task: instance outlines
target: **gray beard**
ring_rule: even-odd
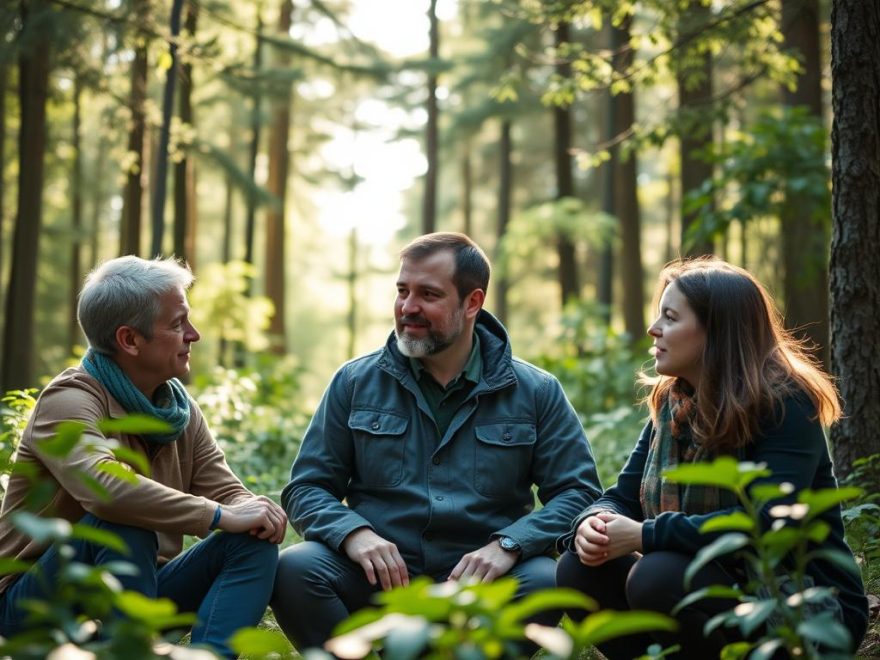
[[[440,342],[437,337],[429,335],[421,339],[410,338],[397,333],[396,336],[398,350],[405,356],[411,358],[421,358],[436,354],[449,346],[450,343]]]

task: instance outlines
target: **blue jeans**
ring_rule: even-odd
[[[272,591],[278,555],[277,546],[248,534],[214,533],[161,567],[157,566],[158,539],[154,531],[108,522],[88,513],[79,523],[118,534],[130,550],[129,555],[122,555],[111,549],[75,538],[67,543],[74,549],[74,561],[96,566],[123,560],[137,566],[138,574],[116,576],[124,589],[138,592],[151,597],[165,597],[173,601],[180,612],[196,612],[198,619],[191,634],[192,644],[206,645],[223,657],[236,657],[227,642],[238,628],[256,625],[264,613]],[[34,567],[15,582],[0,597],[0,634],[7,637],[23,631],[25,612],[17,606],[24,599],[51,598],[51,590],[59,567],[57,546],[51,546],[37,561]]]
[[[354,612],[371,604],[371,599],[382,587],[369,585],[362,568],[344,555],[319,542],[305,541],[286,549],[281,553],[271,605],[277,621],[290,640],[301,653],[308,648],[321,647],[330,636],[335,626]],[[556,561],[550,557],[539,556],[517,563],[508,574],[518,579],[519,585],[516,598],[520,598],[534,591],[555,586]],[[555,627],[563,612],[545,611],[529,620]],[[523,655],[530,656],[538,648],[525,642]],[[446,575],[431,576],[438,581],[446,579]]]

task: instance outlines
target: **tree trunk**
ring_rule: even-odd
[[[816,347],[816,354],[827,366],[829,357],[828,322],[828,256],[830,233],[828,210],[811,204],[809,195],[788,190],[781,215],[781,230],[784,274],[785,323],[801,337]],[[784,89],[785,104],[790,107],[803,106],[821,123],[823,112],[822,107],[819,0],[784,0],[782,4],[782,24],[786,47],[798,52],[804,72],[799,76],[796,90]]]
[[[3,247],[5,242],[4,232],[5,220],[4,214],[5,204],[5,184],[6,160],[5,156],[6,132],[6,103],[8,80],[8,66],[5,60],[0,60],[0,286],[2,286],[3,278],[5,271],[4,255],[5,251]],[[4,300],[0,297],[0,309]]]
[[[81,123],[81,99],[82,91],[80,74],[76,73],[74,80],[74,90],[73,94],[74,108],[72,131],[73,160],[71,181],[72,197],[71,219],[72,233],[70,263],[70,305],[68,325],[68,344],[69,352],[73,353],[73,349],[80,341],[80,331],[77,319],[77,299],[80,285],[81,273],[82,233],[82,209],[83,205],[82,184]]]
[[[510,119],[502,119],[499,146],[499,194],[496,250],[500,250],[510,220],[512,195],[513,177],[511,123]],[[507,274],[502,272],[500,276],[496,278],[496,299],[495,308],[497,317],[505,326],[509,320],[508,302],[509,282]]]
[[[623,292],[624,327],[633,343],[640,341],[645,331],[644,312],[644,281],[641,254],[640,210],[637,193],[637,153],[633,149],[626,158],[622,157],[622,145],[618,144],[614,149],[614,165],[616,172],[614,179],[615,211],[621,226],[621,269]],[[615,29],[615,69],[623,73],[631,67],[633,55],[629,48],[631,18],[627,18],[619,29]],[[618,117],[620,129],[625,132],[631,128],[635,120],[634,94],[630,93],[617,94],[615,113]]]
[[[347,279],[348,289],[348,314],[347,318],[348,334],[347,359],[352,359],[355,355],[357,340],[358,317],[357,308],[357,286],[359,273],[358,268],[358,241],[356,224],[352,224],[349,234],[348,256],[349,258]]]
[[[260,142],[262,121],[261,116],[261,103],[262,95],[258,85],[254,90],[251,114],[251,138],[248,155],[248,173],[252,184],[251,188],[256,187],[256,165]],[[250,264],[254,264],[254,242],[256,218],[256,193],[250,188],[246,196],[245,241],[244,261]],[[257,13],[256,38],[253,59],[253,72],[255,76],[260,74],[262,67],[262,44],[260,36],[263,28],[262,15],[262,3],[258,3],[256,9]]]
[[[108,146],[108,140],[103,133],[98,137],[98,148],[93,181],[91,187],[91,216],[89,233],[90,241],[89,259],[88,263],[91,268],[97,264],[99,257],[99,241],[101,226],[101,212],[104,199],[104,180],[105,162]]]
[[[21,115],[19,134],[19,163],[17,212],[14,232],[11,269],[6,303],[3,354],[2,392],[35,385],[32,372],[34,304],[39,236],[42,217],[42,197],[46,135],[46,105],[48,89],[50,41],[47,34],[35,34],[29,48],[19,54],[19,95]],[[42,0],[33,0],[21,3],[22,23],[26,30],[35,15],[50,11]]]
[[[713,253],[713,245],[710,239],[691,241],[687,237],[697,218],[697,212],[684,213],[684,204],[687,194],[697,189],[714,174],[712,164],[700,158],[697,153],[711,147],[713,139],[713,124],[708,103],[712,97],[712,57],[710,52],[700,53],[690,50],[681,56],[698,59],[698,64],[677,71],[680,117],[684,124],[680,126],[680,144],[682,219],[681,227],[682,253],[688,256],[696,256]],[[711,19],[711,8],[703,5],[700,0],[690,0],[689,5],[682,12],[679,22],[679,38],[697,31]]]
[[[432,72],[428,75],[427,88],[427,103],[426,148],[427,170],[425,176],[425,182],[423,200],[422,231],[426,234],[436,231],[436,195],[438,171],[438,111],[436,91],[437,87],[437,74]],[[430,0],[428,14],[430,29],[430,57],[432,64],[436,63],[439,57],[439,27],[436,11],[437,0]]]
[[[290,82],[279,83],[273,103],[269,143],[269,158],[267,186],[278,202],[268,209],[266,219],[266,249],[265,286],[267,296],[276,308],[269,327],[272,340],[271,350],[277,354],[286,354],[285,321],[285,205],[289,163],[288,144],[292,96]],[[278,26],[279,35],[286,39],[289,34],[292,17],[292,0],[282,0]],[[281,70],[290,66],[288,53],[278,50],[276,66]]]
[[[185,148],[183,159],[174,166],[174,254],[185,259],[194,272],[196,268],[195,233],[197,224],[196,207],[197,200],[195,186],[195,160],[189,148]],[[193,67],[188,57],[181,67],[181,75],[179,111],[181,125],[193,127],[194,123],[192,103],[193,77]],[[184,23],[184,30],[188,39],[193,40],[196,32],[198,13],[198,6],[192,0],[188,4]]]
[[[473,231],[472,221],[473,207],[472,201],[473,193],[473,182],[471,146],[471,140],[468,138],[463,141],[463,153],[461,163],[462,193],[462,211],[463,219],[462,230],[464,234],[471,236]]]
[[[136,37],[135,55],[131,70],[131,84],[130,99],[131,121],[127,149],[132,160],[129,166],[124,194],[122,217],[120,232],[120,255],[130,254],[139,255],[140,251],[143,194],[145,177],[144,145],[146,128],[145,109],[148,64],[147,57],[148,52],[147,35],[141,32]],[[136,0],[135,9],[138,25],[145,25],[149,16],[149,0]]]
[[[831,306],[832,368],[844,402],[844,418],[830,429],[837,475],[849,474],[856,459],[880,452],[880,437],[876,430],[880,417],[880,371],[877,366],[880,344],[880,227],[880,68],[880,5],[862,0],[833,0],[831,20],[832,94],[833,113],[832,140],[832,198],[833,221],[830,274]],[[872,484],[868,492],[876,492],[880,484]]]
[[[554,118],[555,140],[554,148],[557,185],[557,199],[575,196],[573,174],[573,165],[571,153],[571,107],[554,106]],[[578,300],[580,291],[574,242],[561,232],[557,238],[557,249],[559,261],[558,274],[562,307],[571,300]],[[569,24],[561,22],[555,32],[555,43],[557,47],[569,42]],[[556,73],[564,79],[571,78],[571,68],[569,63],[560,58],[555,67]]]
[[[610,236],[601,251],[597,288],[597,299],[602,307],[602,316],[606,325],[610,325],[612,313],[615,239]],[[611,149],[611,159],[602,166],[602,209],[604,213],[616,217],[615,198],[615,180],[616,170],[615,163],[619,150]],[[619,134],[618,114],[618,102],[609,85],[607,95],[604,142],[613,142]],[[614,62],[618,62],[617,54],[620,48],[620,30],[614,27],[609,18],[607,26],[610,47],[613,54]]]
[[[166,198],[168,151],[178,64],[177,55],[183,0],[173,0],[170,18],[170,39],[169,43],[170,65],[166,73],[162,111],[162,123],[156,155],[156,165],[151,208],[152,214],[152,232],[151,257],[162,254],[164,230],[164,215]]]

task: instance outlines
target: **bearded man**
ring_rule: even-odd
[[[418,238],[402,250],[394,310],[396,326],[384,348],[344,364],[334,376],[308,428],[281,500],[293,525],[305,540],[281,553],[272,602],[277,621],[299,650],[323,645],[339,622],[369,603],[374,593],[408,584],[411,577],[426,575],[436,580],[489,581],[508,574],[519,580],[518,598],[537,589],[555,587],[554,541],[567,531],[574,516],[602,493],[590,448],[578,418],[555,377],[513,356],[507,332],[499,321],[483,309],[491,267],[483,251],[466,235],[438,232]],[[537,620],[554,626],[559,617],[550,612]],[[543,505],[536,510],[532,485]]]

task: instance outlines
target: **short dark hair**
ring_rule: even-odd
[[[401,250],[399,259],[410,259],[418,261],[444,250],[452,252],[455,260],[455,269],[452,280],[461,301],[476,288],[487,292],[491,269],[490,263],[485,253],[474,241],[465,234],[454,232],[435,232],[418,237]]]

